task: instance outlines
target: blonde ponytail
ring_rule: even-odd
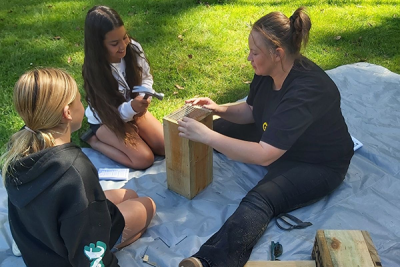
[[[13,166],[18,160],[31,154],[42,150],[46,148],[54,146],[55,142],[53,135],[55,128],[60,125],[63,112],[63,108],[74,100],[78,92],[76,83],[72,77],[64,71],[57,69],[48,68],[29,71],[20,77],[14,88],[14,105],[16,110],[26,125],[19,131],[11,136],[10,140],[7,145],[7,150],[0,158],[3,180],[4,184],[8,175],[12,176]]]

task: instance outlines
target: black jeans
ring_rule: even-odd
[[[200,249],[193,257],[199,258],[203,263],[207,263],[211,267],[227,267],[244,266],[248,260],[254,246],[263,234],[271,219],[279,214],[288,212],[315,202],[328,194],[338,187],[344,179],[347,169],[339,171],[320,165],[279,159],[268,167],[268,172],[262,180],[251,190],[247,194],[242,200],[237,209],[218,231],[202,245]]]

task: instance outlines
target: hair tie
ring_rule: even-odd
[[[28,131],[34,134],[38,134],[36,132],[29,128],[29,127],[25,125],[24,128]]]
[[[293,16],[294,15],[290,16],[289,21],[290,19],[290,23],[294,23],[295,19]]]

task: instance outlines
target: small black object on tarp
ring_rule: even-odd
[[[284,213],[282,213],[276,217],[276,223],[279,228],[283,230],[301,229],[312,225],[312,223],[310,222],[304,222],[292,215]],[[288,227],[284,227],[279,224],[279,221],[281,221],[287,225],[288,225]]]
[[[283,251],[283,246],[278,242],[271,241],[271,260],[274,261],[279,261],[278,257],[282,255]]]

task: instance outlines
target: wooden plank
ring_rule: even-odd
[[[334,267],[331,259],[329,251],[327,241],[326,243],[325,235],[323,230],[317,230],[314,246],[312,252],[312,258],[316,260],[316,266],[319,267]]]
[[[191,194],[190,199],[194,197],[212,182],[213,174],[213,152],[211,147],[201,143],[197,142],[189,141],[190,146],[189,151],[191,151],[190,156],[190,190]],[[203,118],[200,122],[212,129],[213,124],[212,115]]]
[[[313,249],[312,256],[316,261],[316,267],[346,267],[350,266],[369,267],[381,266],[374,264],[373,259],[380,263],[380,261],[376,251],[372,244],[372,240],[366,240],[365,235],[359,230],[318,230],[316,236],[315,244]],[[372,245],[366,245],[369,241]],[[373,256],[371,256],[371,251],[373,252]]]
[[[165,148],[166,168],[167,180],[168,188],[175,192],[184,196],[188,198],[190,197],[190,179],[187,178],[190,177],[189,158],[187,154],[189,150],[189,140],[184,138],[180,138],[178,134],[179,133],[177,124],[167,120],[163,121]]]
[[[316,265],[315,261],[250,261],[246,263],[245,267],[316,267]]]
[[[374,245],[371,237],[368,231],[361,231],[363,235],[367,245],[372,261],[375,267],[381,267],[382,265],[380,258]]]

